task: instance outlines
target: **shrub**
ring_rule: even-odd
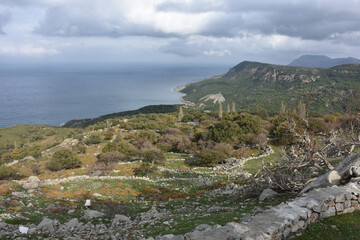
[[[150,174],[148,173],[153,173],[157,171],[157,166],[155,165],[150,164],[152,163],[147,162],[143,162],[139,167],[134,170],[134,174],[137,176],[144,176]]]
[[[85,154],[86,152],[86,147],[83,145],[79,145],[77,148],[77,153]]]
[[[4,166],[0,166],[0,180],[8,180],[15,179],[19,178],[19,176],[18,172],[14,169],[10,167]]]
[[[242,114],[231,113],[226,115],[225,119],[209,127],[209,138],[216,142],[239,143],[244,143],[252,139],[251,135],[259,133],[260,129],[260,121],[251,115],[242,113]]]
[[[108,142],[102,149],[102,151],[103,153],[117,151],[119,150],[119,147],[117,143],[113,142]]]
[[[164,153],[162,153],[160,149],[153,147],[155,148],[151,148],[144,151],[140,154],[143,159],[144,162],[149,162],[153,164],[163,164],[166,159]]]
[[[108,130],[107,130],[104,135],[104,139],[107,140],[113,139],[111,138],[114,136],[115,132],[112,128]]]
[[[89,145],[93,144],[97,144],[101,143],[101,138],[99,134],[94,134],[96,133],[92,134],[86,139],[85,140],[85,144]]]
[[[74,152],[68,149],[61,149],[57,151],[56,151],[49,162],[48,162],[46,166],[49,170],[54,171],[59,171],[65,169],[69,169],[76,168],[80,167],[82,163],[81,162],[80,160]]]
[[[40,164],[31,164],[30,166],[31,172],[35,175],[39,175],[41,172],[41,168]]]
[[[196,164],[200,166],[213,166],[222,162],[226,159],[230,157],[234,151],[231,145],[225,143],[221,143],[216,145],[213,149],[204,149],[196,155],[198,158]]]
[[[98,155],[97,156],[98,162],[101,162],[106,164],[115,163],[120,161],[124,161],[125,159],[125,155],[119,152],[115,151],[112,151],[108,152],[102,153]]]

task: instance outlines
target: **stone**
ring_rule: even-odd
[[[357,210],[359,210],[359,205],[358,201],[353,200],[352,202],[351,200],[351,206],[355,208]]]
[[[124,222],[129,223],[131,222],[131,219],[128,217],[124,215],[116,214],[113,220],[112,219],[112,223],[111,226],[114,227]]]
[[[41,180],[36,176],[30,176],[26,182],[26,183],[23,184],[23,188],[27,190],[36,189],[40,186],[41,182]]]
[[[195,231],[204,231],[208,229],[212,229],[210,228],[212,227],[206,224],[201,224],[197,226],[194,230]]]
[[[289,236],[291,232],[291,228],[289,227],[288,227],[284,230],[283,235],[283,239],[285,239]]]
[[[329,200],[325,203],[330,207],[334,207],[335,205],[335,204],[334,200]]]
[[[81,224],[79,222],[77,218],[74,218],[68,221],[68,222],[64,224],[67,228],[67,229],[71,230],[72,229],[78,228]]]
[[[323,212],[320,213],[320,217],[322,218],[326,218],[329,217],[334,216],[336,215],[336,211],[335,207],[329,207],[329,209],[327,211]]]
[[[270,199],[276,196],[277,194],[278,196],[278,193],[269,188],[268,188],[264,190],[263,191],[260,196],[259,199],[260,203],[261,202],[267,199]]]
[[[303,229],[305,225],[305,221],[302,220],[298,222],[298,225],[300,229]]]
[[[344,208],[348,208],[351,207],[351,201],[350,200],[346,200],[344,203]]]
[[[44,218],[38,225],[36,228],[37,231],[46,232],[51,234],[54,233],[55,229],[55,222],[52,220],[48,218]]]
[[[86,207],[90,207],[91,205],[91,199],[86,199],[84,206]]]
[[[29,228],[28,227],[20,226],[19,227],[19,232],[23,234],[27,234],[29,230]]]
[[[310,221],[313,223],[317,221],[319,214],[314,212],[312,212],[310,217]]]
[[[322,188],[335,185],[339,185],[340,181],[343,180],[349,180],[351,171],[350,170],[354,167],[360,167],[360,153],[356,153],[347,157],[341,162],[338,164],[334,170],[330,171],[323,175],[317,178],[317,179],[306,185],[300,193],[300,196],[307,192],[316,188]]]
[[[341,202],[345,202],[345,195],[344,194],[340,194],[342,195],[338,195],[335,199],[336,204],[337,203]]]
[[[336,203],[335,207],[337,212],[342,212],[344,209],[344,205],[340,203]]]
[[[344,209],[343,213],[345,214],[346,213],[351,213],[355,211],[355,208],[353,207],[348,208]]]
[[[298,224],[294,224],[291,229],[291,232],[294,233],[298,231],[299,229],[299,228]]]
[[[23,188],[26,190],[37,189],[39,187],[39,183],[37,182],[29,182],[31,183],[27,183],[23,184]]]
[[[86,220],[90,220],[94,218],[97,218],[105,216],[105,214],[101,212],[94,210],[87,210],[85,211],[84,212],[84,217]]]

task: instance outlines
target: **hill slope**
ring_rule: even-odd
[[[289,66],[309,67],[316,68],[329,68],[340,65],[349,64],[360,64],[360,59],[355,58],[351,57],[345,58],[330,58],[326,56],[322,55],[303,55],[290,63]]]
[[[181,92],[186,94],[184,100],[193,102],[199,107],[206,109],[217,109],[219,105],[209,101],[206,102],[199,100],[207,95],[220,93],[226,98],[222,106],[230,105],[235,101],[237,109],[246,109],[252,111],[262,108],[266,109],[271,114],[278,113],[282,102],[289,108],[293,108],[297,106],[300,100],[306,103],[310,114],[313,115],[340,112],[358,111],[360,95],[360,65],[344,65],[328,69],[322,69],[298,67],[274,65],[255,62],[249,62],[245,61],[232,68],[224,75],[204,80],[200,82],[187,85]]]

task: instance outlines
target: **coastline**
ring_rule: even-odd
[[[176,92],[178,92],[184,95],[180,97],[180,101],[184,103],[188,104],[192,106],[195,106],[195,103],[184,99],[184,98],[186,95],[187,94],[180,92],[184,89],[189,85],[193,83],[189,83],[173,88],[172,90]]]

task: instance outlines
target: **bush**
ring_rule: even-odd
[[[165,153],[162,153],[160,149],[156,148],[151,148],[149,149],[144,151],[140,154],[143,159],[144,162],[149,162],[152,164],[162,164],[165,162],[166,158],[164,154]]]
[[[86,152],[86,147],[83,145],[79,145],[77,148],[77,153],[85,154]]]
[[[86,139],[85,140],[85,144],[89,145],[93,144],[97,144],[101,143],[101,138],[99,134],[92,134]]]
[[[0,166],[0,180],[5,180],[18,179],[20,177],[17,171],[14,169],[10,167],[4,166]]]
[[[59,171],[65,169],[71,169],[80,167],[82,163],[81,162],[80,160],[74,152],[68,149],[61,149],[57,151],[56,151],[49,162],[48,162],[46,166],[49,170],[54,171]]]
[[[242,114],[231,113],[226,115],[225,119],[209,127],[209,138],[216,142],[225,142],[235,144],[240,143],[244,143],[252,139],[253,139],[252,135],[258,134],[260,130],[260,121],[251,115],[242,113]]]
[[[115,163],[120,161],[124,161],[125,159],[125,155],[119,152],[115,151],[112,151],[108,152],[102,153],[97,156],[98,162],[101,162],[106,164]]]
[[[103,153],[117,151],[119,150],[119,147],[117,143],[113,142],[108,142],[102,149],[102,151]]]
[[[104,135],[104,139],[107,140],[113,139],[111,138],[114,136],[115,132],[112,128],[108,130],[107,130]]]
[[[213,166],[217,164],[221,163],[232,155],[234,150],[233,149],[231,145],[225,143],[221,143],[217,145],[212,149],[204,149],[196,155],[198,159],[196,163],[199,166]]]
[[[157,170],[157,166],[155,165],[150,164],[152,163],[147,162],[143,162],[139,167],[134,170],[134,174],[137,176],[144,176],[149,174],[150,173],[155,173]]]

